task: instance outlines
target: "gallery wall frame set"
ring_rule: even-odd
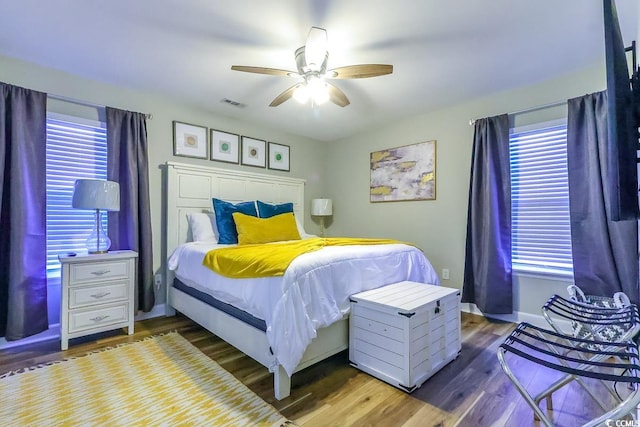
[[[240,147],[240,136],[236,134],[226,132],[214,129],[211,129],[210,136],[211,153],[210,158],[211,160],[237,164],[239,163]]]
[[[410,201],[415,200],[436,200],[436,140],[424,142],[377,151],[370,153],[370,202]]]
[[[265,140],[258,139],[246,136],[241,136],[242,144],[242,149],[241,164],[244,165],[265,168],[266,166],[266,154],[267,144]]]
[[[290,171],[290,147],[284,144],[280,144],[250,137],[242,136],[242,158],[241,162],[243,165],[259,167],[263,168],[267,167],[272,170]]]
[[[290,170],[290,147],[286,145],[269,142],[268,150],[269,152],[268,165],[269,169],[286,171],[289,172]]]
[[[283,171],[290,172],[290,147],[285,145],[247,136],[241,136],[237,134],[215,129],[208,130],[206,127],[173,120],[173,137],[174,155],[195,158],[208,159],[223,162]]]
[[[207,128],[202,126],[177,121],[173,121],[173,139],[174,155],[187,157],[208,159],[208,151]]]

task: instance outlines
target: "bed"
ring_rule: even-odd
[[[167,315],[179,311],[268,368],[274,375],[274,396],[279,400],[289,396],[291,375],[348,347],[348,295],[403,280],[438,284],[438,277],[427,259],[418,248],[402,244],[324,248],[312,254],[305,254],[295,259],[283,276],[254,279],[230,279],[217,275],[202,265],[202,257],[210,250],[221,246],[213,242],[193,241],[193,233],[187,220],[187,214],[210,212],[213,197],[236,203],[257,200],[273,204],[292,202],[295,218],[304,218],[304,180],[286,177],[205,167],[168,162],[165,166],[166,240]]]

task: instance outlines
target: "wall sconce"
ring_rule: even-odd
[[[86,243],[89,254],[107,253],[112,243],[102,227],[101,214],[101,210],[112,211],[119,211],[120,207],[120,199],[119,184],[112,181],[89,179],[79,179],[75,181],[74,190],[72,201],[72,207],[78,209],[95,210],[95,226]]]
[[[332,216],[332,199],[312,199],[311,210],[311,216],[320,216],[321,230],[321,236],[324,237],[324,222],[326,216]]]

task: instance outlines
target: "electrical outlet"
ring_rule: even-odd
[[[442,270],[442,279],[445,280],[449,280],[450,276],[450,272],[449,269],[445,268],[443,269]]]
[[[154,278],[154,282],[156,289],[159,289],[162,283],[162,276],[159,272],[158,274],[156,274]]]

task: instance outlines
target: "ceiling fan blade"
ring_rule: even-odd
[[[270,107],[274,107],[278,106],[288,100],[292,97],[294,92],[300,84],[297,84],[287,89],[276,97],[269,105]]]
[[[308,35],[304,48],[306,66],[313,71],[320,71],[327,56],[327,35],[326,30],[318,27],[312,27]]]
[[[367,78],[390,74],[393,72],[393,65],[377,64],[362,64],[358,65],[353,65],[336,68],[328,71],[324,77],[336,79],[348,79]]]
[[[330,101],[339,106],[344,107],[350,104],[349,100],[342,90],[335,86],[327,82],[327,84],[329,91],[329,97]]]
[[[279,69],[261,67],[247,66],[241,66],[235,65],[231,67],[232,70],[252,73],[272,75],[281,76],[298,76],[298,73],[291,71]]]

